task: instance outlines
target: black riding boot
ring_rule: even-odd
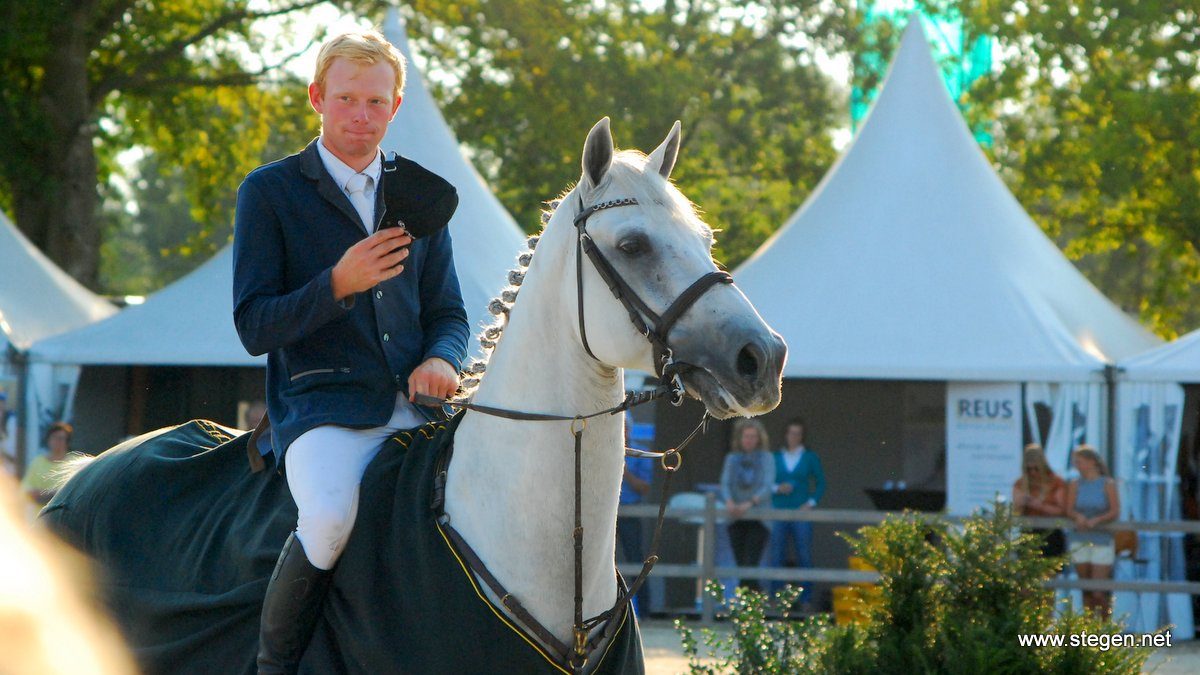
[[[316,568],[307,559],[301,543],[293,532],[286,541],[268,586],[261,616],[260,641],[257,663],[259,675],[290,675],[296,673],[301,659],[311,639],[333,572]]]

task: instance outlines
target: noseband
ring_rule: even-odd
[[[597,212],[608,209],[640,204],[635,198],[625,198],[601,202],[585,208],[579,197],[580,211],[574,218],[577,235],[577,249],[576,253],[578,320],[581,339],[584,349],[594,359],[598,360],[587,341],[584,305],[583,254],[587,256],[616,299],[622,304],[638,332],[649,340],[652,346],[656,374],[660,377],[660,384],[670,386],[673,404],[677,406],[682,403],[684,392],[679,376],[680,364],[674,360],[674,354],[668,340],[669,332],[686,311],[708,290],[717,284],[733,284],[731,275],[723,271],[712,271],[698,278],[674,300],[663,314],[659,315],[647,305],[604,256],[586,229],[587,220]],[[649,326],[643,317],[648,318],[654,327]]]

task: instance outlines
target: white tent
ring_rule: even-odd
[[[69,331],[105,318],[115,312],[113,305],[89,291],[56,266],[23,235],[7,217],[0,213],[0,351],[4,351],[6,342],[20,352],[28,349],[32,343],[40,339]]]
[[[9,353],[27,351],[35,341],[86,326],[113,314],[117,310],[113,305],[90,292],[55,265],[24,236],[7,217],[0,213],[0,386],[9,397],[7,408],[24,410],[21,425],[26,431],[25,456],[35,451],[43,429],[54,420],[68,416],[71,395],[78,381],[79,369],[75,367],[35,366],[28,369],[8,360]],[[15,418],[0,419],[0,450],[12,462],[18,457]],[[19,383],[23,391],[21,406],[13,395]]]
[[[507,283],[507,271],[515,266],[516,257],[525,247],[525,238],[520,229],[469,161],[464,158],[457,140],[442,116],[414,63],[405,30],[397,10],[392,8],[383,27],[385,36],[404,53],[409,63],[408,76],[402,105],[383,142],[386,151],[396,151],[444,177],[458,189],[460,204],[451,222],[456,268],[466,309],[474,333],[491,319],[486,310],[488,304]]]
[[[799,211],[734,274],[738,284],[789,345],[787,377],[997,381],[1097,381],[1105,364],[1155,346],[1159,341],[1100,294],[1066,259],[1023,210],[990,166],[946,91],[917,20],[906,31],[882,91],[852,145]]]
[[[31,351],[34,361],[99,365],[245,366],[265,365],[265,357],[253,358],[244,350],[236,334],[232,318],[232,247],[228,247],[187,275],[152,295],[142,305],[131,305],[115,316],[64,335],[37,342]]]
[[[1179,464],[1193,449],[1181,449],[1196,432],[1196,420],[1185,412],[1191,399],[1182,384],[1200,384],[1200,331],[1195,331],[1170,343],[1120,361],[1116,397],[1116,437],[1112,470],[1122,485],[1122,518],[1130,520],[1183,520]],[[1117,593],[1115,600],[1115,612],[1131,616],[1130,630],[1149,631],[1167,623],[1174,624],[1175,634],[1192,635],[1194,627],[1191,599],[1187,594]],[[1131,578],[1174,581],[1186,581],[1187,571],[1183,532],[1144,532],[1139,534],[1138,563],[1127,575]]]
[[[1118,365],[1121,371],[1121,379],[1130,381],[1147,382],[1200,383],[1200,329],[1187,334],[1172,342],[1123,360]]]
[[[237,337],[232,318],[232,254],[229,246],[196,270],[148,298],[143,305],[130,307],[110,319],[72,333],[37,343],[31,352],[35,360],[56,363],[220,366],[243,366],[263,364],[266,359],[249,357]],[[506,283],[506,273],[524,245],[524,238],[512,219],[462,154],[461,150],[415,67],[409,67],[404,101],[382,144],[386,151],[398,151],[445,177],[459,189],[460,205],[450,225],[454,243],[455,262],[472,330],[487,322],[486,305]],[[413,60],[397,13],[392,9],[385,30],[387,36]]]
[[[1141,520],[1178,520],[1182,518],[1178,465],[1181,439],[1195,435],[1194,421],[1187,424],[1185,410],[1187,396],[1181,384],[1200,384],[1200,333],[1200,329],[1169,343],[1119,362],[1117,436],[1114,472],[1123,482],[1123,517]],[[1135,616],[1134,630],[1147,630],[1169,621],[1175,625],[1177,634],[1190,635],[1194,622],[1189,595],[1127,594],[1117,595],[1117,609]],[[1186,580],[1186,564],[1182,533],[1144,533],[1140,536],[1138,557],[1145,561],[1144,569],[1134,570],[1137,578],[1175,580]]]

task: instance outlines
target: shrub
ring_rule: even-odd
[[[1058,646],[1024,647],[1018,643],[1018,634],[1117,634],[1121,627],[1113,621],[1061,607],[1056,613],[1053,592],[1044,585],[1060,570],[1064,560],[1041,557],[1036,537],[1018,533],[1010,507],[997,503],[992,510],[953,526],[940,519],[913,513],[890,517],[879,525],[862,528],[857,535],[843,535],[857,553],[879,572],[879,601],[870,606],[862,623],[835,627],[824,617],[796,620],[787,613],[799,594],[791,587],[770,598],[759,592],[739,589],[728,608],[733,631],[724,637],[706,628],[700,633],[714,659],[704,661],[695,632],[681,621],[676,621],[692,675],[825,673],[881,675],[919,673],[1140,673],[1150,649]],[[706,590],[719,600],[723,597],[720,584],[710,583]],[[767,620],[771,609],[783,615],[783,620]]]

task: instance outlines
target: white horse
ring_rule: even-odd
[[[717,418],[762,414],[778,406],[786,347],[711,258],[713,231],[668,179],[680,145],[679,122],[648,157],[638,152],[615,152],[606,117],[593,127],[584,145],[582,178],[561,199],[536,242],[536,254],[521,256],[528,269],[509,276],[516,285],[492,309],[501,318],[482,338],[491,353],[470,399],[476,405],[572,418],[614,407],[625,399],[624,368],[658,372],[666,362],[689,392]],[[467,410],[453,435],[453,453],[444,477],[444,524],[455,530],[505,592],[500,598],[483,582],[475,592],[491,595],[493,613],[524,629],[554,670],[591,671],[604,659],[600,642],[585,663],[571,654],[576,643],[575,456],[574,421],[526,421]],[[208,482],[237,482],[238,488],[222,487],[224,502],[202,495],[195,503],[216,525],[199,524],[189,537],[167,529],[146,544],[124,531],[95,533],[94,522],[119,523],[121,516],[93,511],[124,508],[145,495],[144,487],[118,487],[118,482],[162,484],[183,472],[135,476],[138,467],[204,460],[208,466],[234,460],[206,458],[240,442],[195,423],[181,426],[213,436],[211,453],[197,453],[191,445],[172,451],[169,433],[103,456],[66,485],[46,517],[67,538],[106,562],[131,568],[114,584],[127,591],[172,563],[170,550],[194,556],[194,539],[220,540],[219,531],[237,529],[240,540],[284,538],[295,512],[261,516],[274,530],[246,535],[243,515],[207,514],[244,498],[266,510],[292,508],[279,475],[234,473]],[[408,557],[430,558],[418,544],[393,556],[380,553],[359,555],[367,541],[385,542],[427,520],[425,513],[371,513],[381,494],[424,491],[419,479],[376,490],[372,482],[381,462],[419,462],[423,454],[409,450],[406,441],[432,435],[416,429],[394,453],[386,449],[365,476],[358,524],[335,575],[325,629],[320,629],[306,658],[323,658],[311,671],[342,667],[347,672],[368,672],[372,652],[387,648],[406,653],[387,662],[389,670],[444,670],[448,660],[420,660],[408,653],[424,646],[413,642],[454,633],[456,626],[428,627],[419,615],[371,636],[361,596],[376,595],[376,602],[425,604],[410,611],[432,618],[438,581],[416,578]],[[618,599],[614,536],[624,456],[622,415],[603,415],[590,419],[582,435],[580,512],[583,536],[581,559],[582,617],[592,617],[612,608]],[[214,586],[200,601],[219,595],[218,609],[241,606],[238,641],[221,643],[253,660],[254,603],[265,586],[254,575],[270,568],[278,542],[272,541],[251,561],[226,558],[251,555],[230,544],[204,554],[218,570],[202,577]],[[155,599],[140,604],[134,595],[120,602],[127,636],[151,635],[134,649],[157,658],[182,638],[158,635],[173,619],[143,620],[141,612],[178,602],[178,593],[154,587]],[[590,241],[624,283],[623,296],[636,295],[647,311],[633,313],[656,331],[657,346],[635,327],[630,309],[616,298],[592,259],[581,257],[581,238]],[[472,650],[483,663],[458,667],[488,673],[503,655],[456,635],[453,649]],[[162,659],[145,668],[177,671],[187,659]],[[193,572],[186,564],[153,584],[162,585]],[[385,585],[399,576],[412,590],[394,594]],[[120,458],[157,445],[155,457]],[[236,565],[251,571],[228,580],[223,572]],[[111,466],[80,485],[71,485],[107,463]],[[202,611],[169,614],[190,622]],[[664,327],[657,314],[673,315]],[[514,597],[527,612],[514,612]],[[392,564],[390,576],[377,569]]]
[[[647,157],[635,151],[615,153],[607,117],[593,127],[583,148],[583,177],[563,198],[542,233],[509,319],[473,400],[477,403],[571,416],[616,406],[624,398],[623,368],[655,372],[651,343],[639,333],[594,267],[585,260],[583,279],[586,332],[595,359],[585,351],[579,329],[576,278],[576,229],[572,222],[580,206],[634,197],[638,204],[596,212],[586,226],[595,243],[640,296],[660,313],[696,279],[717,269],[710,253],[714,231],[699,218],[691,204],[668,180],[679,149],[680,126],[677,121],[662,144]],[[455,453],[447,481],[446,512],[489,569],[557,638],[570,645],[572,616],[573,445],[568,423],[516,421],[467,411],[455,437]],[[689,392],[702,400],[714,417],[753,416],[772,410],[780,401],[780,377],[786,352],[782,339],[767,326],[738,288],[727,284],[710,289],[686,312],[667,338],[677,360],[696,366],[681,377]],[[583,438],[583,526],[589,537],[583,562],[584,616],[592,616],[610,607],[616,599],[614,537],[617,509],[623,466],[623,418],[607,415],[591,422]]]

